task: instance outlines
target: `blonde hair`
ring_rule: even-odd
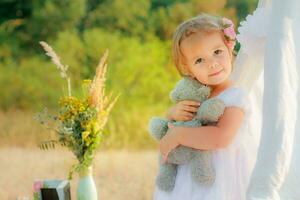
[[[181,23],[176,29],[173,37],[172,48],[172,55],[173,61],[177,69],[181,75],[187,75],[187,71],[182,65],[182,58],[183,56],[180,50],[180,45],[183,40],[193,34],[200,31],[207,32],[216,31],[220,31],[220,34],[223,28],[223,24],[222,19],[221,17],[214,16],[206,14],[202,14]],[[223,37],[225,39],[224,34]]]

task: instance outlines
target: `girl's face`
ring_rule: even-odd
[[[225,44],[223,38],[219,32],[215,31],[210,33],[197,32],[186,38],[181,42],[180,49],[183,56],[183,64],[190,74],[193,77],[203,84],[210,85],[217,85],[225,81],[229,76],[233,67],[231,62],[232,58],[232,53]]]

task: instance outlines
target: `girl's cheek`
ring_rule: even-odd
[[[220,61],[222,64],[223,65],[228,65],[228,63],[231,63],[230,57],[228,56],[222,56],[222,59],[221,57]]]

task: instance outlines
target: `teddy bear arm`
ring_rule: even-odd
[[[148,128],[151,136],[155,138],[156,140],[160,140],[166,133],[168,129],[168,124],[169,120],[162,118],[158,117],[154,117],[150,120],[149,125],[149,127]]]
[[[214,98],[203,102],[199,108],[198,112],[197,113],[196,118],[204,122],[204,123],[213,122],[217,122],[224,112],[225,108],[225,104],[222,100],[215,98]]]

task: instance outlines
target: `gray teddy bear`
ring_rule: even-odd
[[[174,126],[197,127],[207,125],[215,125],[225,109],[225,105],[222,100],[215,98],[207,99],[210,95],[211,89],[192,78],[185,76],[177,84],[174,90],[170,94],[170,99],[175,103],[184,100],[191,100],[200,102],[201,104],[194,118],[189,121],[170,121],[166,119],[158,117],[154,117],[150,120],[149,127],[149,132],[155,139],[160,140],[166,133],[168,129],[168,122],[171,122]],[[156,184],[161,190],[170,191],[174,188],[177,171],[177,165],[189,163],[191,170],[191,175],[194,180],[200,184],[209,185],[213,183],[215,179],[215,172],[212,163],[211,152],[208,150],[200,150],[180,145],[169,153],[166,163],[162,163],[162,155],[159,155],[159,173],[156,179]]]

